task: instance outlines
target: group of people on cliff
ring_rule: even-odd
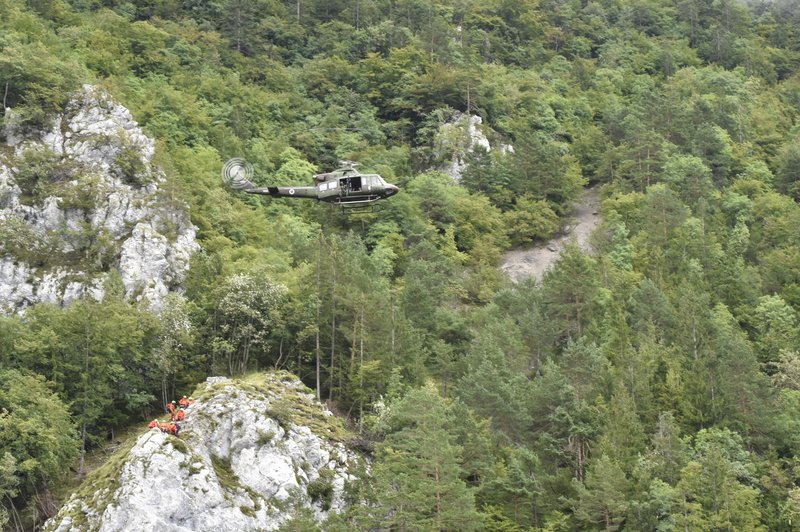
[[[184,396],[176,403],[174,400],[167,404],[166,409],[170,415],[170,421],[168,422],[155,419],[148,424],[148,429],[156,429],[177,436],[181,430],[180,423],[185,419],[186,413],[186,408],[195,402],[192,398],[188,398]]]

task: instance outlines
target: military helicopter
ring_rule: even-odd
[[[269,195],[275,197],[280,197],[314,199],[350,209],[372,208],[374,202],[395,195],[399,190],[398,186],[387,183],[379,174],[361,174],[356,169],[357,163],[346,161],[340,161],[341,167],[331,172],[313,175],[314,185],[309,186],[277,186],[257,187],[250,181],[253,171],[252,165],[240,158],[234,158],[226,162],[222,170],[222,180],[232,188],[252,194]]]

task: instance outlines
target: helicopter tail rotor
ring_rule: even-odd
[[[221,176],[224,183],[234,189],[239,190],[255,188],[253,184],[250,180],[253,174],[253,166],[242,158],[232,158],[225,163],[222,169]]]

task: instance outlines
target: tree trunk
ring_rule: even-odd
[[[11,513],[14,523],[15,531],[19,532],[23,532],[25,530],[22,526],[21,520],[18,512],[11,497],[7,493],[6,495],[8,500],[11,507]]]
[[[86,445],[86,419],[88,414],[89,392],[89,382],[90,384],[89,371],[90,367],[89,362],[89,352],[88,331],[86,328],[86,322],[84,322],[84,341],[86,342],[84,350],[84,372],[83,376],[84,382],[84,392],[82,418],[81,441],[80,461],[78,475],[83,476],[84,472]]]
[[[84,421],[82,425],[81,434],[81,446],[79,468],[78,473],[79,477],[82,477],[84,473],[85,460],[86,444],[86,422]]]
[[[318,248],[316,286],[318,299],[317,303],[316,314],[315,350],[315,357],[316,367],[315,371],[316,379],[316,397],[319,402],[321,399],[321,393],[320,389],[321,385],[321,377],[320,373],[321,365],[320,360],[321,356],[320,341],[320,324],[321,302],[320,282],[321,278],[321,237],[322,233],[319,233],[318,238]],[[298,373],[300,366],[298,362]]]
[[[279,369],[281,365],[283,357],[283,353],[282,349],[284,341],[283,337],[282,339],[281,337],[279,344],[279,355],[277,360],[274,366],[274,369]]]
[[[395,356],[395,306],[394,293],[392,293],[391,302],[391,340],[390,359],[392,368],[394,368]]]
[[[165,405],[167,404],[167,378],[166,373],[162,373],[162,404]]]
[[[331,326],[331,346],[330,367],[329,386],[328,401],[332,400],[333,394],[333,383],[335,368],[335,342],[336,320],[336,267],[335,244],[335,240],[332,244],[332,264],[333,268],[332,275],[332,303]]]
[[[359,424],[361,424],[363,417],[364,380],[363,372],[364,354],[364,307],[362,304],[361,313],[360,335],[359,374]]]
[[[434,480],[436,484],[437,489],[435,494],[436,504],[435,502],[436,518],[437,516],[436,522],[439,523],[441,522],[441,516],[442,508],[440,488],[441,479],[440,472],[437,465],[434,469]]]

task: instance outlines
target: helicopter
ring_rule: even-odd
[[[313,175],[314,185],[308,186],[277,186],[257,187],[250,181],[253,171],[252,165],[240,158],[234,158],[226,162],[222,170],[222,180],[232,188],[252,194],[268,195],[275,197],[314,199],[346,208],[369,208],[377,201],[394,195],[400,191],[398,186],[387,183],[379,174],[362,174],[355,169],[359,164],[348,161],[340,161],[341,167],[330,172]]]

